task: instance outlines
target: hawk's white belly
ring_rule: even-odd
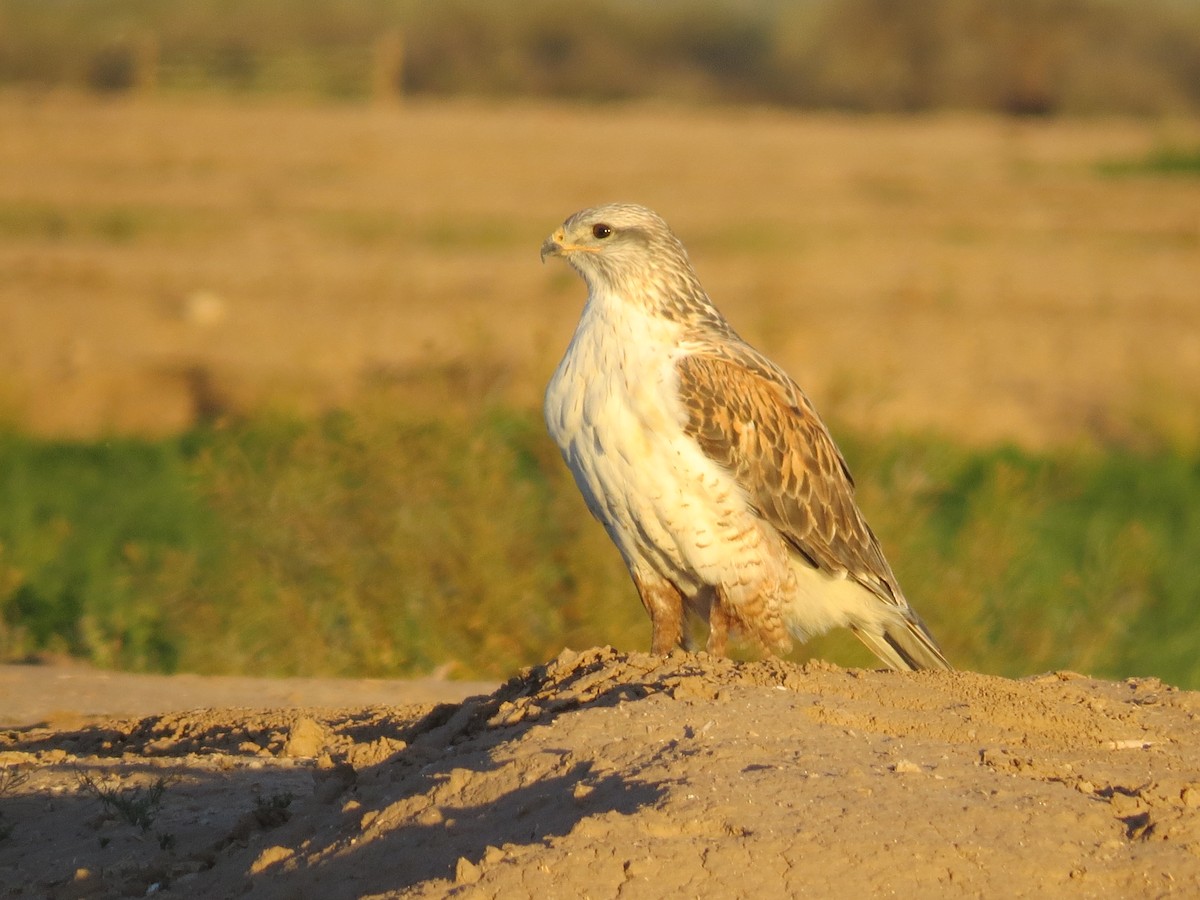
[[[592,513],[601,521],[632,571],[652,573],[667,579],[689,597],[706,585],[744,585],[757,591],[768,581],[786,578],[786,553],[777,562],[782,571],[772,575],[763,570],[774,554],[764,554],[762,523],[752,514],[732,477],[708,458],[683,429],[687,416],[677,397],[678,381],[674,362],[682,352],[679,325],[616,298],[590,298],[566,354],[548,385],[544,411],[549,431],[558,444]]]

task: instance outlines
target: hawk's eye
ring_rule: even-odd
[[[592,233],[596,239],[607,239],[612,233],[612,229],[608,225],[600,223],[593,226]]]

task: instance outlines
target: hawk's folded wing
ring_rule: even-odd
[[[831,574],[846,574],[892,605],[908,607],[875,536],[855,505],[853,481],[843,457],[806,396],[790,378],[747,345],[739,343],[681,357],[677,363],[680,399],[687,412],[686,432],[696,440],[706,455],[731,472],[750,503],[808,563]]]

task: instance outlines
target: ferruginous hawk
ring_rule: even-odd
[[[904,597],[874,535],[854,502],[854,484],[842,456],[808,398],[783,371],[739,337],[703,291],[683,245],[656,213],[638,205],[612,204],[583,210],[568,218],[542,245],[541,256],[562,256],[585,280],[589,294],[572,340],[547,389],[544,409],[547,425],[589,507],[620,551],[651,619],[653,652],[664,653],[686,643],[685,610],[709,620],[708,651],[723,655],[729,629],[736,628],[777,653],[837,626],[848,627],[887,664],[895,669],[951,668],[936,642]]]

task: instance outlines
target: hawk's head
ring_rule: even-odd
[[[577,270],[593,290],[617,290],[628,299],[634,299],[638,292],[653,288],[690,289],[698,285],[683,245],[660,216],[648,208],[633,204],[614,203],[582,210],[569,218],[546,239],[541,248],[541,257],[560,256]]]

